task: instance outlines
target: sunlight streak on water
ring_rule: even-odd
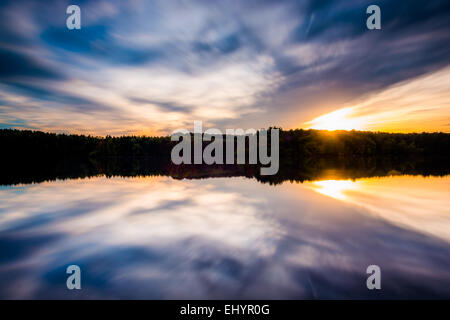
[[[435,236],[450,242],[450,199],[449,195],[450,185],[450,179],[446,177],[388,176],[390,177],[367,178],[354,181],[348,180],[328,180],[305,183],[306,187],[330,197],[365,208],[368,212],[397,225]]]
[[[357,190],[359,186],[358,185],[359,183],[354,181],[348,180],[325,180],[323,181],[316,181],[312,183],[313,185],[319,187],[314,189],[320,193],[331,197],[336,199],[343,200],[347,199],[346,192],[350,190]]]

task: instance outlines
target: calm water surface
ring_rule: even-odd
[[[178,180],[168,177],[105,178],[99,177],[0,187],[0,299],[70,298],[205,299],[269,298],[273,299],[382,298],[450,298],[450,177],[390,176],[355,180],[337,180],[329,179],[300,183],[285,182],[275,186],[240,177],[193,180]],[[380,265],[382,273],[382,290],[370,292],[366,287],[366,267],[373,264]],[[82,289],[69,291],[66,287],[66,267],[71,264],[80,265],[82,272]]]

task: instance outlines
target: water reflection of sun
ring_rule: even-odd
[[[403,228],[408,228],[423,233],[435,236],[450,242],[450,218],[448,190],[450,189],[450,181],[449,176],[439,177],[401,176],[397,175],[393,176],[362,178],[355,181],[349,180],[337,180],[334,172],[331,176],[327,176],[329,180],[306,182],[303,186],[328,197],[354,205],[363,210],[366,214],[370,214]]]
[[[347,198],[345,193],[350,190],[356,190],[359,186],[357,181],[345,180],[325,180],[323,181],[316,181],[312,183],[315,190],[320,193],[331,197],[336,199],[343,200]]]

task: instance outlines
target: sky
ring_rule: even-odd
[[[355,0],[214,0],[131,0],[59,1],[1,0],[0,5],[0,128],[11,128],[98,135],[165,135],[182,128],[192,130],[194,120],[204,121],[204,127],[227,128],[258,128],[277,126],[286,129],[303,128],[388,131],[393,132],[450,131],[450,1],[398,0],[393,1]],[[381,8],[381,30],[368,30],[366,26],[366,8],[373,3]],[[71,3],[81,7],[81,30],[68,30],[66,9]]]

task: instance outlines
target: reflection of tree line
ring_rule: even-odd
[[[4,185],[34,183],[58,179],[71,179],[92,177],[102,175],[109,177],[118,176],[124,177],[147,176],[169,176],[175,179],[198,179],[218,177],[241,177],[254,178],[263,183],[277,184],[287,181],[294,181],[299,182],[317,180],[340,179],[356,179],[360,178],[404,174],[430,176],[442,176],[450,174],[450,157],[320,157],[316,156],[298,159],[294,162],[281,161],[279,172],[273,176],[261,176],[258,165],[175,165],[171,163],[170,158],[152,157],[114,157],[100,160],[68,159],[33,161],[18,161],[1,164],[0,177],[0,185]]]
[[[104,138],[76,135],[61,135],[38,132],[14,130],[0,130],[0,147],[2,151],[0,175],[0,184],[12,184],[38,182],[48,180],[90,177],[98,175],[115,176],[143,176],[166,175],[179,179],[184,178],[230,177],[235,176],[255,177],[258,181],[277,184],[287,180],[298,181],[337,178],[357,178],[395,174],[446,175],[450,170],[450,134],[440,133],[398,134],[346,131],[332,132],[312,130],[300,130],[280,131],[280,170],[275,176],[260,176],[258,165],[188,165],[174,166],[170,160],[170,152],[175,142],[171,142],[169,137],[108,137]]]

